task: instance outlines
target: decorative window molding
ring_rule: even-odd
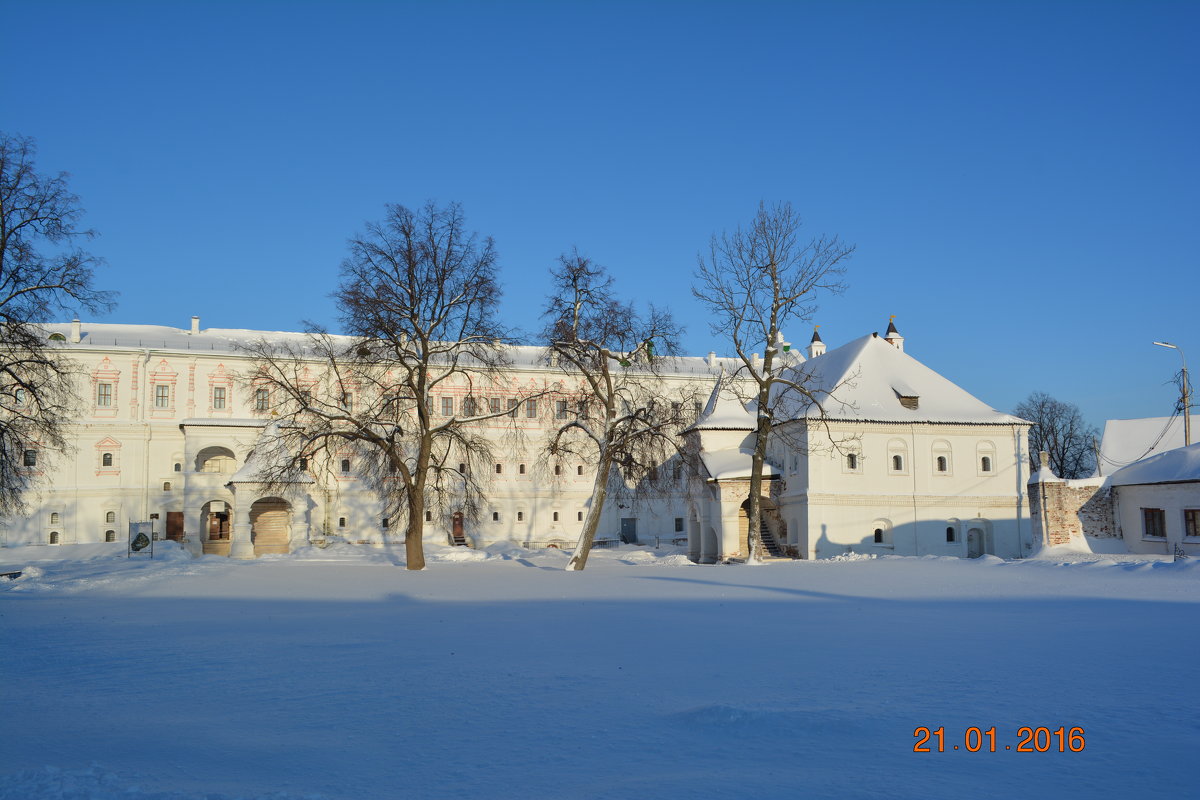
[[[223,363],[219,363],[215,369],[208,375],[208,412],[210,416],[228,417],[233,415],[233,377]]]
[[[114,368],[110,359],[106,356],[96,369],[91,372],[90,377],[92,390],[91,394],[93,403],[92,416],[98,418],[115,418],[118,413],[119,392],[120,384],[120,370]],[[101,400],[108,401],[102,404]]]
[[[96,462],[95,475],[119,475],[121,470],[121,453],[122,443],[110,437],[107,437],[95,443],[94,447]]]
[[[908,452],[906,443],[902,440],[898,439],[892,439],[888,445],[888,470],[890,475],[905,475],[909,474]]]
[[[996,463],[995,458],[996,452],[996,448],[993,442],[984,440],[977,444],[977,454],[976,461],[977,475],[981,477],[991,476],[996,474]]]
[[[174,417],[177,398],[176,388],[178,373],[172,369],[166,359],[161,359],[149,376],[149,415],[153,418],[165,418]]]

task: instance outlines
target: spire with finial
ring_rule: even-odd
[[[809,357],[812,358],[819,356],[825,353],[826,347],[819,334],[819,325],[815,325],[813,335],[808,348]]]
[[[884,339],[903,353],[904,348],[904,339],[899,333],[894,323],[895,315],[890,315],[888,328]]]

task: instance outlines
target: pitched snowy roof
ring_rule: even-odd
[[[1115,420],[1106,420],[1100,446],[1100,471],[1104,474],[1112,474],[1116,471],[1150,456],[1184,446],[1183,423],[1181,416]]]
[[[1149,457],[1118,470],[1109,479],[1110,485],[1118,486],[1125,485],[1185,482],[1200,482],[1200,443],[1175,449]]]
[[[1012,424],[1026,421],[990,407],[955,384],[875,334],[870,334],[813,358],[783,375],[809,387],[828,418],[883,422],[939,422],[971,424]],[[822,410],[791,390],[783,403],[786,418],[818,417]]]
[[[704,409],[695,422],[683,431],[700,430],[753,430],[756,426],[756,421],[730,387],[728,378],[722,369]]]
[[[280,423],[275,420],[266,425],[242,467],[231,476],[229,483],[257,483],[262,481],[272,467],[277,467],[291,458],[279,436]],[[293,483],[313,483],[315,479],[305,474],[297,477]]]
[[[751,477],[752,453],[744,450],[727,449],[713,452],[701,452],[700,457],[710,477],[715,480],[725,480]],[[763,478],[768,479],[778,474],[776,469],[768,462],[764,461],[763,470]]]

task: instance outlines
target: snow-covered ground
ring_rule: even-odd
[[[0,584],[0,673],[3,677],[0,797],[148,800],[443,798],[1177,798],[1196,795],[1200,775],[1193,757],[1200,735],[1195,676],[1200,665],[1200,562],[1077,560],[1059,552],[1031,561],[867,558],[745,566],[692,566],[679,552],[626,548],[596,551],[584,573],[565,573],[562,551],[432,549],[427,571],[407,573],[394,552],[344,546],[240,563],[213,556],[195,560],[163,543],[155,560],[114,558],[111,546],[0,549],[0,563],[24,575]],[[1016,752],[1022,726],[1085,729],[1083,752]],[[944,727],[945,753],[913,753],[917,726]],[[995,726],[996,752],[966,752],[965,730]]]

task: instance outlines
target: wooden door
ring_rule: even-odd
[[[182,541],[184,537],[184,516],[183,512],[166,512],[166,539],[174,541]]]
[[[267,500],[255,503],[251,511],[251,535],[256,555],[271,553],[289,553],[290,508],[284,500]]]

